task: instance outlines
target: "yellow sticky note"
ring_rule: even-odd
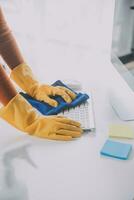
[[[119,124],[112,124],[114,125],[110,125],[109,128],[109,136],[111,137],[122,138],[133,139],[134,137],[134,131],[129,125]]]

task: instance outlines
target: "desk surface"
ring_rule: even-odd
[[[57,51],[52,51],[53,44],[47,44],[46,59],[43,64],[49,63],[50,66],[46,68],[47,74],[51,74],[51,70],[55,67],[55,74],[52,74],[50,82],[60,77],[67,78],[70,76],[82,82],[85,89],[91,89],[93,93],[96,125],[96,134],[94,135],[89,133],[85,134],[79,139],[69,142],[47,141],[49,140],[32,139],[27,136],[25,137],[16,130],[0,120],[0,130],[1,134],[0,145],[1,150],[12,144],[16,143],[16,141],[28,141],[32,143],[28,150],[30,157],[37,166],[36,170],[23,160],[19,159],[14,160],[13,166],[14,166],[16,177],[24,183],[27,189],[26,195],[28,200],[44,200],[42,199],[51,200],[75,200],[73,199],[82,200],[131,200],[134,195],[133,184],[134,186],[134,159],[132,155],[129,161],[122,161],[110,158],[101,157],[99,152],[103,144],[108,137],[108,124],[115,122],[120,122],[109,104],[108,97],[108,89],[111,84],[118,84],[118,75],[108,60],[106,54],[94,53],[84,49],[71,49],[71,53],[69,47],[57,46]],[[42,76],[42,69],[40,69],[39,76]],[[128,141],[133,145],[134,141]],[[65,68],[62,67],[65,62]],[[53,61],[49,58],[53,57]],[[60,63],[55,65],[55,63]]]

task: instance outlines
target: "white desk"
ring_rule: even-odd
[[[113,122],[118,122],[119,120],[110,106],[108,100],[108,89],[111,84],[118,84],[118,75],[115,70],[111,66],[106,54],[96,53],[91,53],[88,49],[77,48],[73,47],[69,48],[65,46],[57,46],[56,52],[52,50],[54,46],[51,43],[46,46],[46,59],[43,64],[48,64],[45,72],[44,68],[44,74],[49,74],[55,65],[55,74],[52,74],[51,81],[61,77],[66,78],[70,76],[82,82],[85,88],[92,88],[93,93],[96,125],[96,135],[84,134],[80,139],[69,142],[60,142],[44,140],[32,140],[27,137],[23,140],[31,140],[33,144],[29,149],[29,155],[38,167],[35,169],[28,165],[25,161],[17,159],[14,162],[15,171],[18,178],[24,182],[27,187],[29,196],[28,200],[75,200],[73,199],[82,200],[131,200],[134,195],[134,157],[127,161],[122,161],[109,158],[101,157],[99,152],[108,135],[108,125]],[[16,137],[18,137],[19,132],[13,128],[9,128],[6,123],[0,120],[0,129],[1,137],[0,141],[1,149],[10,144],[16,142]],[[43,77],[41,69],[39,76]],[[128,142],[134,144],[133,140]]]

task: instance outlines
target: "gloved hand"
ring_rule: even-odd
[[[66,88],[57,86],[57,87],[45,85],[40,85],[38,81],[35,78],[33,74],[31,69],[29,68],[27,64],[24,63],[17,66],[12,70],[11,74],[11,78],[26,92],[31,96],[36,99],[47,103],[52,106],[56,107],[59,104],[54,100],[49,97],[52,96],[58,95],[62,97],[67,103],[70,103],[76,96],[73,92]]]
[[[76,138],[81,136],[82,130],[79,123],[67,118],[56,116],[45,117],[43,116],[39,116],[30,104],[19,94],[17,94],[5,107],[1,108],[0,113],[0,117],[7,121],[9,123],[13,126],[20,130],[28,133],[31,135],[43,138],[58,140],[71,140],[72,138]]]

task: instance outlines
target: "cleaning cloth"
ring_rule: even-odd
[[[57,81],[51,85],[54,86],[62,86],[67,88],[71,90],[76,94],[76,98],[70,103],[65,102],[60,96],[50,97],[52,98],[58,102],[58,106],[57,107],[53,107],[50,105],[44,102],[37,100],[33,98],[27,94],[22,92],[20,94],[35,108],[41,113],[44,115],[55,115],[67,109],[76,107],[76,106],[80,105],[85,102],[89,99],[89,96],[87,94],[77,93],[68,87],[63,83],[59,80]]]

